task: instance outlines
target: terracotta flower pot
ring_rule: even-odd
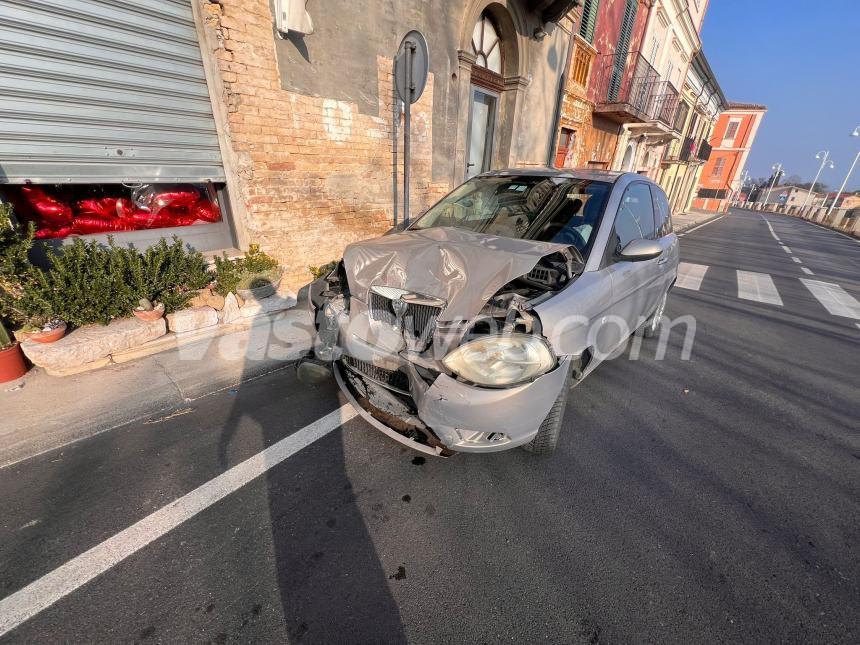
[[[160,319],[164,314],[164,304],[160,304],[151,310],[145,310],[137,309],[133,310],[133,314],[139,319],[149,322]]]
[[[0,383],[8,382],[19,378],[27,372],[27,368],[24,359],[19,343],[15,342],[12,346],[0,350]]]
[[[28,334],[28,340],[41,343],[51,343],[57,341],[65,335],[67,327],[66,323],[62,323],[61,325],[52,329],[45,331],[32,332]]]

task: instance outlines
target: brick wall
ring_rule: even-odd
[[[256,242],[284,265],[287,284],[296,289],[311,279],[308,268],[340,257],[345,244],[384,233],[392,224],[392,149],[393,97],[392,60],[377,56],[378,114],[361,113],[355,104],[320,96],[309,96],[281,89],[269,0],[200,0],[205,24],[220,73],[227,116],[224,135],[233,152],[238,178],[238,196],[248,212],[240,223],[249,242]],[[420,101],[412,107],[412,211],[415,215],[453,188],[449,183],[431,181],[433,85],[432,76]]]

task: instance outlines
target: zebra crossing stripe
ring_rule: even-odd
[[[801,281],[818,301],[827,309],[830,314],[860,320],[860,303],[852,296],[840,286],[836,284],[802,278]]]
[[[793,255],[791,259],[796,263],[802,263],[802,260],[799,258]]]
[[[676,283],[676,287],[697,291],[700,289],[702,282],[709,267],[706,265],[693,264],[691,263],[679,262],[678,273]]]
[[[806,267],[801,267],[801,270],[805,273],[809,275],[814,275],[814,274],[811,270]]]
[[[784,305],[781,298],[770,275],[761,273],[737,270],[738,292],[738,298],[781,306]]]

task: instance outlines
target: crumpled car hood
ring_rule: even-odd
[[[438,318],[443,322],[470,319],[477,315],[489,299],[503,286],[512,280],[528,273],[542,257],[565,249],[567,245],[494,236],[449,227],[437,227],[405,232],[347,245],[343,259],[351,293],[364,300],[371,286],[382,285],[400,288],[415,293],[444,299],[448,304]]]

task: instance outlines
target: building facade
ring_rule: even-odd
[[[637,59],[638,77],[632,84],[634,102],[639,103],[645,118],[628,121],[623,125],[612,168],[646,174],[657,181],[660,177],[660,166],[669,145],[681,138],[677,116],[681,90],[694,54],[701,49],[700,30],[708,3],[703,0],[656,0],[651,10],[640,50],[631,52]]]
[[[701,173],[696,196],[693,201],[693,207],[714,211],[725,211],[734,193],[740,189],[741,176],[762,120],[767,110],[765,106],[757,104],[729,102],[726,110],[719,117],[713,131],[710,141],[712,152]]]
[[[651,0],[584,0],[580,8],[571,13],[574,29],[558,130],[555,165],[559,167],[584,167],[610,170],[616,153],[622,124],[628,113],[623,111],[623,105],[629,100],[630,86],[636,71],[636,58],[628,52],[640,49],[651,8]]]
[[[39,1],[0,8],[13,47],[2,48],[0,113],[6,115],[0,137],[0,192],[55,245],[78,235],[144,246],[174,233],[200,250],[215,252],[256,243],[283,263],[287,283],[296,288],[311,278],[307,267],[338,258],[345,244],[385,232],[395,220],[395,186],[401,186],[403,110],[393,91],[393,61],[400,39],[413,28],[427,36],[431,71],[422,97],[412,106],[411,213],[416,215],[470,175],[493,167],[547,165],[554,155],[555,115],[570,38],[570,22],[564,18],[574,3],[548,0],[434,0],[418,4],[397,0],[381,5],[340,0],[307,4],[302,0],[154,0],[144,5],[79,0],[74,12],[59,16],[53,2]]]
[[[674,212],[685,212],[690,206],[698,184],[702,168],[712,154],[709,140],[714,126],[720,113],[726,108],[727,102],[703,52],[695,53],[682,87],[674,129],[680,133],[680,137],[669,144],[662,161],[659,182],[665,190]]]

